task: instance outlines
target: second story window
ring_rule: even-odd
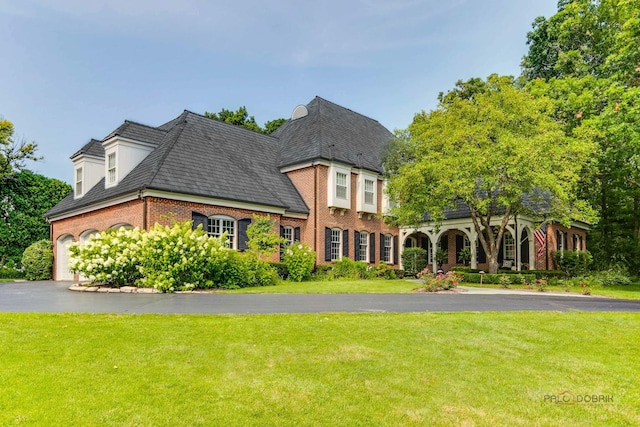
[[[107,171],[107,180],[108,184],[112,184],[116,182],[116,153],[112,153],[108,155],[108,161],[107,159],[108,164]]]
[[[375,185],[374,181],[367,179],[365,179],[364,184],[364,200],[366,204],[374,205],[374,186]]]
[[[347,199],[347,175],[344,173],[340,172],[336,172],[336,197],[339,198],[343,199]]]

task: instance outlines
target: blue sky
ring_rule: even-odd
[[[519,75],[521,58],[526,52],[526,35],[535,17],[555,14],[557,0],[357,0],[295,1],[119,0],[0,0],[0,35],[4,62],[0,69],[0,115],[14,123],[17,137],[36,141],[45,161],[28,164],[28,168],[40,174],[72,182],[72,165],[68,157],[92,138],[101,139],[126,119],[157,126],[179,115],[185,109],[200,113],[245,106],[260,124],[279,117],[289,117],[295,106],[308,103],[317,95],[377,120],[391,130],[408,126],[415,113],[436,107],[438,93],[452,88],[457,80],[487,76],[492,73]]]

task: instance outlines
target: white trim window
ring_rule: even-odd
[[[292,245],[294,242],[294,228],[290,226],[284,226],[283,229],[283,236],[286,240],[285,246],[286,245]]]
[[[369,179],[365,179],[364,182],[364,203],[367,204],[371,205],[375,204],[375,196],[374,187],[375,183],[374,181]]]
[[[226,231],[227,235],[227,244],[228,248],[232,249],[236,249],[235,242],[235,238],[236,222],[234,218],[223,216],[215,216],[208,218],[208,222],[207,231],[209,235],[218,238],[222,236]]]
[[[512,235],[509,231],[505,230],[503,237],[503,259],[510,260],[515,260],[515,241]]]
[[[83,194],[83,169],[84,168],[80,167],[75,170],[75,196],[80,198]]]
[[[392,263],[393,243],[393,236],[389,234],[385,234],[384,237],[383,250],[382,257],[382,261],[388,263]]]
[[[336,198],[338,198],[346,200],[348,196],[347,178],[347,174],[336,170],[336,177],[335,175],[336,181]]]
[[[116,153],[110,153],[107,157],[107,182],[108,184],[112,184],[116,183]]]
[[[359,234],[359,254],[358,261],[363,261],[367,262],[369,261],[368,257],[369,253],[368,249],[369,239],[369,233],[365,231],[361,231]]]
[[[331,229],[331,245],[330,249],[331,255],[331,261],[339,261],[342,257],[342,237],[343,233],[341,229],[337,228],[333,228],[335,229]]]

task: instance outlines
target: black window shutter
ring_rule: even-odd
[[[207,216],[199,213],[197,212],[192,212],[192,229],[194,230],[199,226],[197,225],[202,225],[202,229],[206,232],[208,231],[207,229],[208,223],[207,225],[208,220]]]
[[[360,239],[360,234],[358,231],[354,231],[354,260],[357,261],[360,259],[360,245],[359,247]]]
[[[279,245],[280,257],[280,261],[283,261],[284,257],[284,247],[287,245],[285,244],[281,244]],[[280,237],[284,237],[284,228],[281,224],[280,229]]]
[[[393,256],[392,263],[394,264],[398,264],[398,263],[399,257],[398,259],[399,250],[398,246],[399,242],[398,236],[393,236]]]
[[[331,229],[327,227],[325,227],[325,261],[329,262],[330,260],[331,262]]]
[[[375,263],[375,233],[371,233],[369,234],[370,238],[370,243],[369,248],[370,252],[369,256],[370,260],[369,262],[371,263]]]
[[[284,237],[284,226],[280,226],[280,237]]]
[[[384,252],[385,246],[385,235],[381,233],[379,234],[380,240],[379,247],[380,261],[386,261],[382,258],[384,257],[385,250]],[[392,260],[387,260],[390,261]]]
[[[349,257],[349,230],[343,230],[343,257]]]
[[[294,242],[300,242],[300,227],[295,227],[294,230]]]
[[[247,243],[248,239],[247,234],[247,228],[251,223],[251,218],[246,218],[238,220],[238,250],[242,252],[249,248]]]

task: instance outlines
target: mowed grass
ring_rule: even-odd
[[[590,288],[592,296],[603,296],[621,299],[629,299],[636,300],[640,299],[640,283],[633,283],[629,285],[621,285],[604,287],[600,286]],[[582,294],[584,290],[580,287],[568,287],[558,285],[554,286],[548,286],[545,288],[545,292]],[[484,285],[463,283],[462,286],[479,287],[501,289],[502,285]],[[508,289],[517,290],[530,290],[532,289],[519,285],[510,285]]]
[[[217,292],[226,293],[285,293],[308,294],[325,294],[348,293],[410,293],[419,288],[422,284],[403,279],[393,280],[378,279],[368,280],[353,280],[341,279],[339,280],[314,280],[299,282],[280,281],[277,285],[271,286],[244,288],[232,290],[222,290]]]
[[[640,384],[636,367],[640,366],[640,313],[523,312],[515,313],[328,314],[231,316],[44,314],[0,314],[0,425],[210,426],[283,425],[330,426],[573,425],[640,425]],[[609,402],[577,402],[578,396],[604,395]],[[550,395],[573,396],[573,404],[551,403]]]

